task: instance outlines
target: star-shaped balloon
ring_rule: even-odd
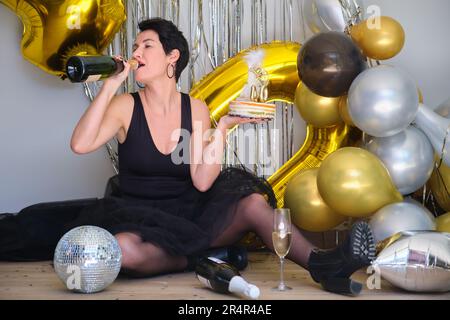
[[[0,0],[0,2],[16,13],[23,23],[24,29],[21,44],[21,50],[24,57],[32,63],[47,72],[65,78],[65,65],[68,58],[73,55],[82,54],[101,54],[110,43],[126,18],[125,10],[122,0]]]

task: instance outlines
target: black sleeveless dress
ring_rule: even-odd
[[[171,154],[165,155],[158,150],[152,138],[139,94],[132,93],[134,100],[133,114],[126,139],[119,147],[119,166],[118,187],[112,195],[99,199],[73,200],[68,202],[44,203],[25,208],[18,214],[0,220],[0,260],[28,260],[51,259],[58,241],[68,230],[81,225],[94,225],[104,228],[113,234],[124,232],[133,232],[139,234],[143,241],[151,243],[163,249],[171,255],[188,255],[209,248],[212,241],[222,233],[232,220],[239,200],[253,193],[264,194],[272,207],[276,207],[276,200],[272,189],[267,181],[254,175],[243,168],[230,167],[223,170],[208,191],[202,193],[194,187],[190,174],[189,157],[189,135],[192,131],[192,121],[190,97],[186,94],[182,94],[181,112],[181,132],[177,147]]]

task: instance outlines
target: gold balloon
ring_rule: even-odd
[[[300,49],[300,43],[275,41],[245,50],[239,53],[214,70],[193,86],[190,95],[206,102],[209,107],[212,118],[217,121],[224,115],[228,113],[228,104],[240,94],[247,80],[248,67],[244,57],[250,50],[261,49],[265,51],[263,66],[268,73],[269,82],[269,90],[268,101],[282,101],[293,104],[295,92],[299,82],[297,67],[297,56]],[[331,128],[318,128],[308,124],[305,141],[300,150],[269,178],[268,181],[273,188],[277,201],[278,207],[283,207],[284,201],[284,192],[289,179],[304,168],[318,167],[326,156],[346,143],[348,127],[342,124]]]
[[[419,101],[422,105],[424,101],[423,94],[420,88],[418,88],[418,91]]]
[[[436,231],[450,233],[450,212],[447,213],[442,215],[436,218]]]
[[[290,180],[286,188],[284,204],[286,208],[290,208],[292,216],[292,222],[298,227],[308,231],[317,232],[321,232],[329,230],[337,226],[349,218],[338,214],[331,209],[322,199],[317,188],[317,176],[319,168],[304,169]]]
[[[392,58],[400,52],[404,45],[405,41],[405,33],[400,23],[390,17],[384,16],[377,16],[363,21],[356,25],[350,27],[350,34],[352,38],[359,46],[367,57],[378,60],[384,60]]]
[[[367,217],[383,207],[389,204],[402,201],[402,196],[395,187],[386,168],[378,158],[370,152],[363,149],[351,147],[346,147],[338,150],[331,154],[323,161],[318,174],[317,183],[320,194],[328,206],[340,214],[353,217]]]
[[[286,185],[292,177],[303,169],[319,167],[324,159],[331,153],[345,145],[348,141],[349,127],[342,125],[329,128],[316,128],[308,124],[305,141],[299,151],[292,156],[289,160],[267,179],[274,191],[277,201],[278,207],[284,207],[284,196]]]
[[[446,211],[450,211],[450,194],[449,196],[450,188],[450,167],[446,165],[437,158],[437,163],[440,164],[438,168],[435,168],[428,182],[428,185],[440,207]]]
[[[299,79],[297,69],[297,57],[300,47],[299,43],[275,41],[273,42],[253,47],[242,51],[208,74],[192,87],[190,95],[196,98],[203,100],[209,106],[212,118],[217,121],[224,115],[228,113],[228,103],[238,97],[247,81],[248,71],[248,65],[244,58],[249,51],[259,49],[263,49],[265,53],[265,57],[263,62],[263,66],[268,73],[269,87],[269,92],[268,101],[281,101],[293,103],[295,90],[300,80]]]
[[[350,126],[355,127],[355,126],[351,117],[348,110],[348,104],[347,95],[345,95],[340,98],[338,106],[339,114],[341,118],[346,124]]]
[[[314,93],[306,87],[307,86],[300,82],[296,89],[295,96],[295,105],[303,119],[309,124],[313,125],[320,128],[328,127],[340,124],[342,120],[339,114],[338,106],[340,98],[323,97]]]
[[[125,10],[122,0],[62,0],[58,1],[42,0],[0,0],[5,5],[18,15],[24,26],[21,48],[22,53],[25,58],[46,72],[65,78],[65,67],[67,59],[72,55],[83,54],[101,54],[113,39],[115,34],[126,19]]]
[[[394,243],[405,235],[405,233],[407,233],[410,231],[406,231],[402,232],[398,232],[391,236],[383,240],[378,242],[376,245],[376,255],[378,256],[380,252],[384,249],[388,247]],[[414,232],[416,231],[411,231]]]

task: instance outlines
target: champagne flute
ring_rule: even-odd
[[[279,291],[284,291],[293,289],[285,285],[283,276],[284,270],[284,258],[288,253],[290,249],[291,244],[292,228],[290,212],[291,211],[287,208],[274,209],[272,240],[273,242],[274,249],[276,253],[280,259],[280,282],[278,286],[272,289]]]

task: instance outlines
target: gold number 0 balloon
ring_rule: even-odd
[[[65,78],[65,65],[68,58],[73,55],[82,54],[100,54],[110,43],[126,18],[124,6],[121,0],[26,0],[22,1],[16,0],[0,0],[0,2],[16,13],[21,20],[24,27],[21,49],[23,56],[32,63],[47,72]]]
[[[190,95],[206,102],[210,109],[211,117],[217,121],[228,112],[228,103],[239,95],[247,81],[248,67],[244,58],[249,50],[262,49],[266,52],[263,65],[269,75],[269,101],[282,101],[290,103],[294,102],[295,91],[299,81],[297,69],[297,56],[300,49],[300,44],[291,42],[283,42],[277,41],[244,50],[236,55],[207,75],[192,88]],[[304,143],[300,150],[268,179],[275,192],[278,207],[284,207],[284,194],[287,183],[292,177],[303,169],[308,168],[318,167],[327,155],[341,147],[345,142],[349,131],[348,127],[343,124],[329,128],[319,128],[309,125]]]

